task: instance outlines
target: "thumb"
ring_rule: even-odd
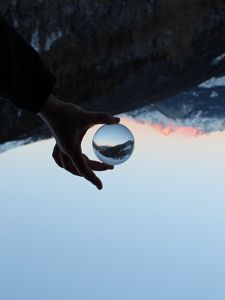
[[[110,113],[100,112],[91,112],[89,115],[89,120],[90,124],[94,125],[97,124],[105,124],[109,125],[112,124],[116,124],[120,122],[120,118],[119,117],[115,117],[109,114]]]

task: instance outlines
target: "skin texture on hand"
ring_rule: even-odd
[[[56,144],[53,151],[53,157],[58,166],[63,168],[74,175],[81,176],[95,185],[98,189],[102,189],[102,181],[95,175],[94,171],[103,171],[113,169],[113,166],[96,161],[90,160],[86,155],[82,153],[81,144],[83,137],[89,128],[97,124],[114,124],[119,123],[120,119],[118,117],[114,117],[107,113],[101,112],[90,112],[82,109],[74,104],[64,102],[51,95],[44,106],[38,114],[45,122],[54,137],[56,141]]]

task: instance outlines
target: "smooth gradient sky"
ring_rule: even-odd
[[[195,137],[187,127],[169,135],[158,128],[153,128],[149,123],[141,124],[129,119],[123,119],[121,123],[128,126],[135,136],[136,144],[134,152],[130,160],[111,171],[100,174],[104,187],[102,192],[80,178],[74,177],[56,166],[51,157],[53,140],[44,141],[11,150],[0,155],[0,176],[1,180],[0,201],[0,299],[7,300],[107,300],[163,300],[167,299],[180,300],[224,300],[225,296],[224,280],[225,276],[225,158],[225,133],[221,132]],[[91,137],[97,128],[91,130],[84,144],[85,152],[94,157],[91,147]]]

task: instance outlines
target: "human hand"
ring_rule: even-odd
[[[78,176],[81,176],[95,185],[98,189],[102,189],[102,181],[95,175],[94,171],[104,171],[109,169],[113,169],[113,166],[96,161],[90,160],[86,155],[82,153],[81,144],[83,137],[89,128],[97,124],[114,124],[119,123],[120,119],[103,112],[90,112],[83,109],[74,104],[63,102],[51,95],[42,109],[38,114],[45,122],[56,140],[56,144],[52,154],[55,161],[58,165],[71,173]]]

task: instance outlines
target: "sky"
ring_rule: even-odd
[[[167,299],[180,300],[222,300],[225,296],[224,280],[225,276],[225,238],[224,234],[225,222],[225,158],[225,132],[197,135],[189,127],[167,133],[146,122],[139,123],[131,119],[123,118],[121,123],[127,126],[135,136],[135,149],[132,156],[127,162],[99,175],[103,182],[103,190],[99,191],[93,186],[81,178],[74,177],[58,167],[50,156],[55,141],[49,140],[23,146],[0,154],[0,176],[1,180],[0,203],[0,299],[9,300],[57,300],[62,299],[103,300],[163,300]],[[83,145],[84,152],[94,159],[91,142],[97,126],[88,132]]]

